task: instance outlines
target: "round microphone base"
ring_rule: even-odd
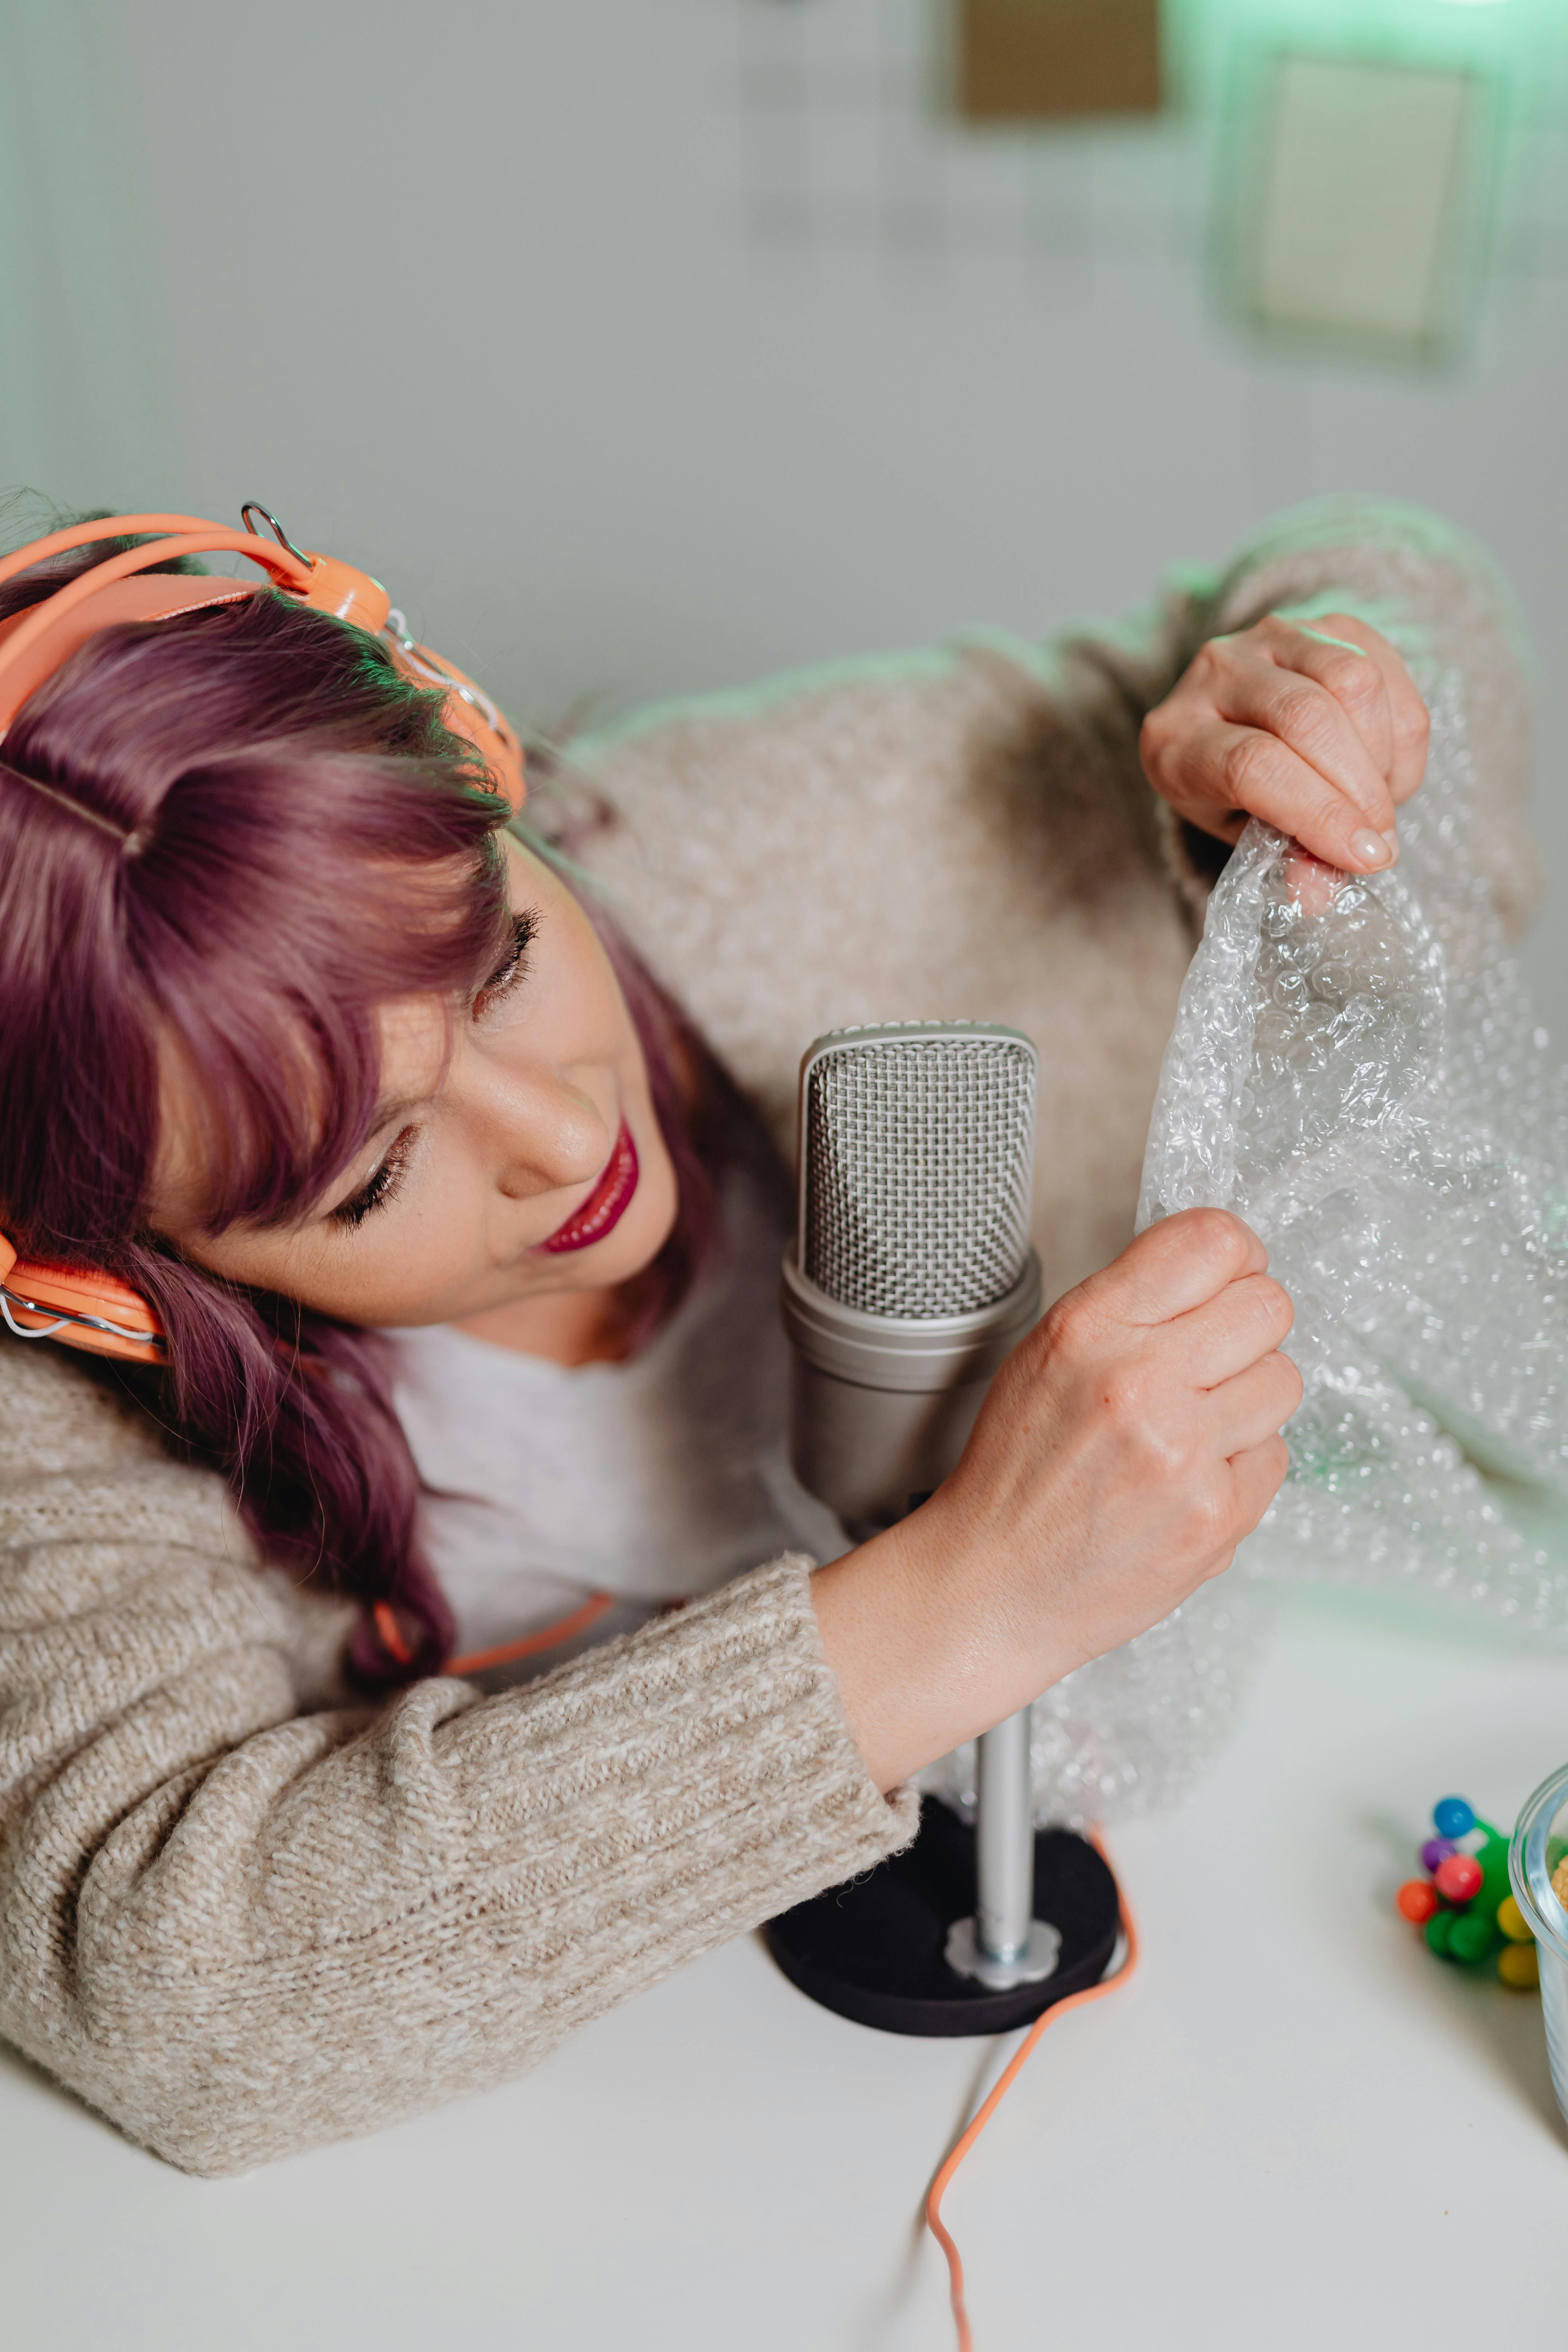
[[[1119,1933],[1119,1900],[1114,1876],[1094,1846],[1070,1831],[1049,1829],[1036,1833],[1034,1911],[1061,1936],[1056,1966],[1047,1977],[995,1990],[949,1965],[949,1934],[975,1909],[974,1832],[940,1800],[927,1798],[916,1842],[859,1881],[826,1892],[769,1922],[763,1933],[782,1970],[800,1990],[838,2014],[880,2030],[926,2037],[984,2036],[1027,2024],[1055,2002],[1100,1980],[1110,1962]]]
[[[1031,1921],[1028,1936],[1022,1947],[1003,1958],[987,1953],[980,1941],[978,1919],[972,1917],[959,1920],[950,1928],[944,1950],[948,1967],[994,1990],[1009,1990],[1021,1984],[1041,1982],[1054,1974],[1059,1960],[1061,1937],[1055,1926],[1037,1918]]]

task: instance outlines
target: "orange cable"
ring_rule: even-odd
[[[371,1612],[373,1621],[386,1650],[398,1664],[410,1664],[415,1653],[405,1636],[392,1604],[384,1600],[374,1603]]]
[[[1048,2026],[1067,2011],[1097,2000],[1121,1987],[1133,1973],[1139,1956],[1139,1942],[1134,1919],[1119,1888],[1119,1913],[1127,1949],[1123,1964],[1116,1974],[1047,2008],[1031,2027],[995,2084],[936,2173],[925,2201],[924,2221],[944,2252],[949,2271],[952,2305],[960,2352],[974,2352],[964,2300],[963,2263],[956,2243],[941,2219],[941,2202],[953,2176]],[[1099,1833],[1091,1831],[1090,1841],[1109,1865],[1109,1859]]]
[[[613,1595],[595,1592],[572,1613],[519,1640],[451,1659],[442,1670],[447,1675],[460,1676],[513,1662],[562,1643],[596,1621],[612,1606]]]
[[[613,1595],[595,1592],[568,1615],[521,1639],[451,1659],[440,1671],[447,1676],[460,1676],[487,1670],[556,1646],[598,1620],[613,1605]],[[414,1654],[392,1604],[383,1600],[374,1604],[370,1613],[385,1647],[398,1664],[410,1664]]]

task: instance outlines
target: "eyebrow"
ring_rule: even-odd
[[[426,1092],[419,1096],[391,1098],[378,1102],[365,1132],[365,1143],[371,1141],[387,1127],[412,1110],[421,1107],[432,1098]]]

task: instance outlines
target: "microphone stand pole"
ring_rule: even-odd
[[[1031,1711],[1027,1706],[981,1736],[977,1743],[975,1852],[976,1906],[974,1915],[952,1923],[944,1953],[950,1968],[997,1992],[1048,1978],[1056,1969],[1061,1945],[1059,1930],[1034,1916],[1035,1833],[1030,1750]]]

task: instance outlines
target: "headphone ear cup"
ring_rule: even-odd
[[[520,813],[526,798],[525,761],[521,741],[505,715],[472,680],[446,657],[409,639],[383,637],[395,666],[416,684],[448,688],[443,719],[449,730],[472,743],[492,773],[513,814]]]
[[[306,605],[350,622],[375,636],[383,631],[391,608],[389,593],[372,576],[345,562],[312,551],[304,551],[310,568],[310,581],[298,599]]]
[[[68,1268],[19,1258],[7,1242],[0,1252],[0,1304],[5,1322],[17,1338],[52,1338],[66,1346],[122,1360],[162,1366],[168,1360],[164,1328],[153,1307],[128,1285],[106,1271]]]
[[[448,698],[444,717],[447,729],[475,744],[514,816],[520,813],[526,798],[524,755],[520,740],[500,712],[500,726],[492,727],[466,701],[455,694]]]

